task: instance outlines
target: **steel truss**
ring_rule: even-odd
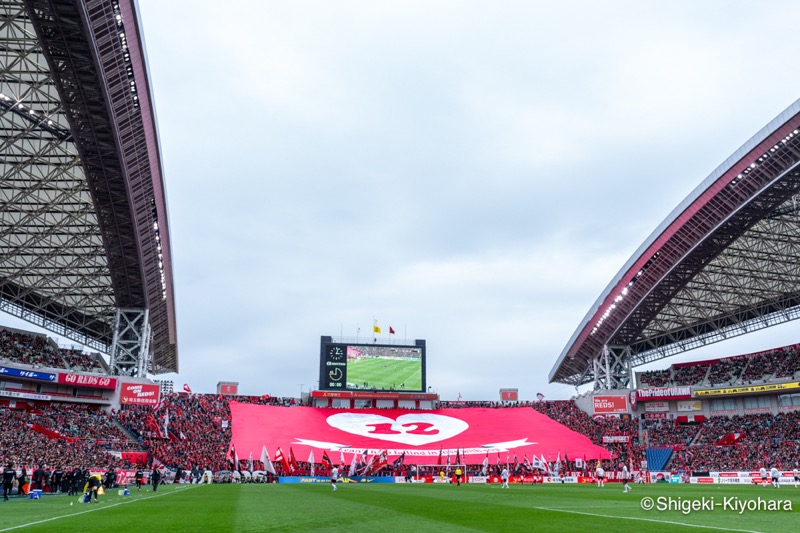
[[[0,221],[0,309],[108,354],[120,362],[116,369],[143,375],[143,367],[154,373],[177,371],[177,351],[168,226],[157,136],[134,0],[0,0]],[[141,346],[117,351],[120,319],[132,310],[145,311],[146,326],[137,322]],[[129,359],[134,353],[141,359],[134,365]]]
[[[0,310],[40,325],[89,346],[107,353],[111,338],[110,320],[114,317],[115,301],[101,233],[77,148],[69,132],[69,125],[51,72],[31,21],[22,2],[0,2],[0,149]]]
[[[138,377],[145,377],[149,367],[149,349],[152,333],[147,309],[118,309],[115,318],[115,329],[111,352],[110,366],[113,374]]]

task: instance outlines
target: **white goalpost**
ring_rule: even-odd
[[[460,468],[462,473],[461,480],[462,483],[467,483],[467,470],[465,464],[453,464],[448,465],[430,464],[412,465],[417,468],[415,472],[411,466],[408,467],[411,475],[415,478],[431,476],[434,483],[442,483],[440,472],[445,472],[444,482],[449,483],[454,479],[456,469]]]

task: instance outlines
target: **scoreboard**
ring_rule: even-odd
[[[321,336],[319,389],[333,391],[373,391],[424,392],[426,387],[425,340],[415,340],[413,344],[384,344],[334,341],[330,336]]]

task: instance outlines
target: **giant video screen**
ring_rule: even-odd
[[[373,391],[425,392],[425,341],[416,340],[414,345],[393,345],[350,343],[336,343],[329,341],[330,337],[323,337],[321,351],[320,390]]]

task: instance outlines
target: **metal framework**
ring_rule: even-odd
[[[606,383],[617,389],[632,382],[609,377],[597,360],[617,352],[629,368],[725,339],[800,318],[800,206],[800,100],[777,117],[720,166],[700,186],[681,203],[626,263],[595,303],[573,335],[550,373],[550,380],[576,385],[594,382],[597,388]]]
[[[136,375],[178,371],[177,346],[167,212],[155,118],[135,0],[0,0],[0,309],[125,362],[114,371]],[[124,358],[111,352],[121,333],[118,320],[134,309],[148,324],[138,324],[139,346],[123,349]],[[135,353],[137,362],[128,360]]]

